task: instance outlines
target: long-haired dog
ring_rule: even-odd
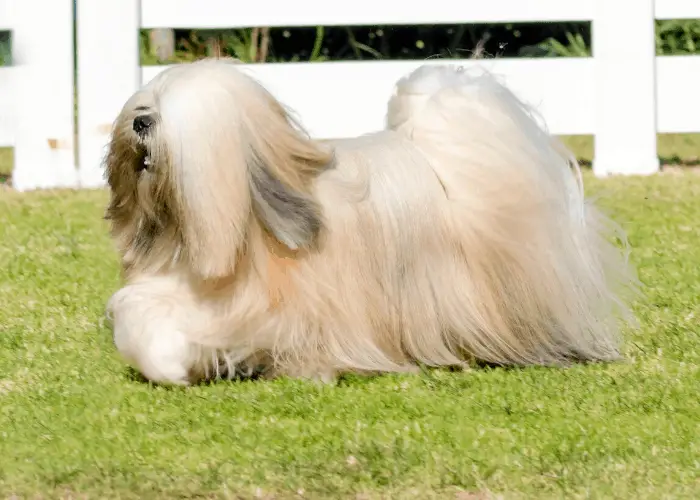
[[[167,69],[130,98],[116,120],[105,163],[111,196],[107,212],[122,261],[126,283],[107,304],[116,346],[125,359],[151,381],[182,384],[261,368],[266,374],[330,379],[343,372],[369,373],[407,371],[419,366],[462,366],[476,359],[487,363],[560,365],[583,360],[613,360],[619,357],[619,328],[629,311],[624,290],[634,288],[635,278],[624,253],[609,237],[617,228],[584,199],[579,170],[567,151],[540,127],[528,108],[488,72],[426,65],[399,81],[388,105],[387,129],[355,138],[323,142],[311,140],[290,116],[289,111],[233,60],[205,60]]]

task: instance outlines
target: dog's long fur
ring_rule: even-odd
[[[187,384],[201,379],[263,367],[267,374],[329,378],[343,372],[379,372],[412,370],[417,365],[463,365],[473,359],[500,364],[565,364],[578,360],[616,360],[619,356],[619,319],[631,318],[624,291],[634,289],[635,278],[624,254],[609,239],[622,232],[585,200],[578,167],[563,148],[538,125],[530,110],[493,76],[481,70],[424,66],[398,82],[389,104],[386,130],[355,138],[325,142],[311,141],[281,104],[232,60],[207,60],[166,70],[130,99],[117,119],[106,162],[111,199],[107,212],[123,263],[127,283],[108,303],[117,349],[149,379],[159,382]],[[153,125],[136,134],[133,120],[147,114]]]

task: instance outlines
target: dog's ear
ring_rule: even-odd
[[[173,184],[175,186],[173,204],[184,244],[185,256],[193,271],[203,279],[216,279],[231,276],[234,272],[246,245],[247,231],[251,216],[250,209],[251,204],[247,170],[239,152],[245,148],[236,140],[235,132],[239,124],[234,120],[205,134],[201,132],[202,126],[195,119],[188,123],[178,123],[177,134],[169,143],[183,145],[177,148],[171,147]]]
[[[303,131],[291,119],[287,113],[277,101],[272,100],[264,111],[256,113],[255,121],[258,125],[248,129],[247,143],[249,147],[247,162],[250,178],[251,200],[255,214],[266,229],[279,241],[291,250],[307,247],[314,242],[322,226],[322,216],[321,209],[313,194],[313,182],[317,175],[331,164],[333,157],[330,149],[324,149],[321,145],[305,136]]]
[[[293,126],[281,104],[260,88],[241,90],[245,82],[235,78],[235,88],[245,99],[233,101],[225,87],[213,87],[213,92],[183,120],[164,118],[161,132],[166,138],[172,159],[178,221],[183,233],[183,240],[188,260],[194,271],[203,278],[214,279],[231,276],[247,247],[251,222],[255,216],[269,233],[290,249],[302,248],[313,242],[321,226],[321,211],[313,195],[313,179],[332,161],[332,153],[304,136],[302,132]]]

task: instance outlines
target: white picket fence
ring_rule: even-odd
[[[340,2],[325,0],[261,0],[243,5],[231,0],[77,0],[78,142],[74,142],[74,122],[72,10],[73,0],[0,0],[0,29],[12,30],[14,67],[0,68],[0,146],[12,145],[15,149],[13,184],[19,190],[55,187],[99,187],[104,185],[101,163],[112,122],[129,95],[165,68],[139,66],[138,28],[225,28],[230,27],[517,22],[592,21],[594,57],[588,58],[465,60],[464,64],[483,64],[504,77],[517,94],[540,110],[551,132],[558,134],[595,134],[594,170],[598,174],[649,174],[659,170],[656,142],[656,133],[700,132],[700,56],[655,57],[654,50],[654,19],[700,18],[700,0],[433,0],[421,3],[367,0]],[[257,64],[252,71],[273,93],[296,111],[305,125],[315,137],[342,137],[383,128],[386,103],[395,80],[425,61],[373,61],[361,62]],[[455,64],[455,61],[432,60],[429,64]]]

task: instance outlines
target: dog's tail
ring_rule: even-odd
[[[436,301],[450,344],[488,362],[510,364],[559,364],[577,360],[612,360],[620,357],[619,318],[631,319],[625,291],[636,291],[636,278],[624,251],[611,241],[614,235],[626,247],[625,233],[585,200],[579,166],[569,152],[539,124],[534,113],[494,76],[484,70],[425,65],[398,82],[388,110],[387,127],[407,136],[427,157],[445,189],[455,264],[453,278],[437,285]]]

